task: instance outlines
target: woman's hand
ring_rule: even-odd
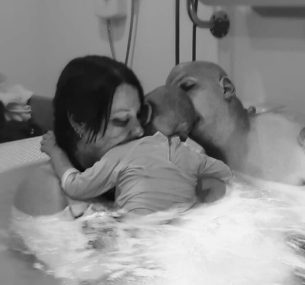
[[[50,156],[51,156],[53,152],[59,149],[58,145],[57,147],[55,136],[53,132],[51,131],[49,131],[42,136],[42,137],[40,150]]]

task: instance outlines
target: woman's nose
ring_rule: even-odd
[[[132,137],[136,137],[135,138],[143,136],[144,132],[143,128],[142,127],[138,121],[136,121],[131,128],[131,131],[130,129]]]

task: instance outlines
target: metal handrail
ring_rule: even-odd
[[[194,24],[199,27],[202,28],[210,28],[210,20],[206,21],[200,19],[197,14],[195,6],[195,0],[187,0],[187,4],[188,12],[189,16]]]

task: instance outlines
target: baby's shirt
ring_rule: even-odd
[[[155,135],[146,137],[115,147],[108,152],[97,162],[91,167],[82,172],[75,169],[68,169],[62,178],[62,186],[65,192],[73,198],[82,199],[92,198],[104,193],[115,186],[116,190],[116,203],[118,207],[123,208],[128,211],[133,211],[142,209],[153,212],[161,210],[165,210],[171,207],[181,207],[183,208],[192,206],[196,201],[195,189],[199,178],[212,177],[225,181],[231,178],[232,174],[228,166],[220,161],[194,151],[177,137],[169,139],[158,131]]]

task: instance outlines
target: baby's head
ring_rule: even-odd
[[[146,134],[153,134],[154,132],[159,131],[165,135],[168,136],[178,135],[182,140],[186,140],[197,119],[197,116],[191,99],[182,90],[172,86],[161,86],[152,91],[145,96],[146,102],[150,104],[152,111],[152,113],[150,121],[146,127]]]

